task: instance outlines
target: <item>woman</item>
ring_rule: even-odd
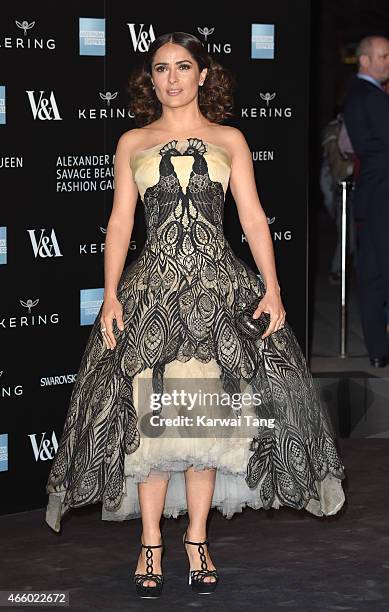
[[[342,487],[343,467],[337,455],[327,414],[321,407],[300,348],[290,326],[285,321],[268,223],[257,194],[250,150],[240,130],[220,124],[231,112],[231,80],[226,70],[210,59],[199,39],[181,32],[160,36],[151,45],[142,70],[131,79],[132,109],[140,126],[121,135],[115,157],[115,196],[106,237],[104,302],[89,339],[73,391],[69,413],[47,486],[50,497],[45,520],[58,532],[62,515],[71,507],[103,501],[102,518],[108,521],[142,517],[142,545],[134,578],[140,597],[159,597],[163,584],[160,521],[162,514],[167,517],[188,513],[189,523],[183,538],[189,561],[189,583],[196,593],[213,592],[219,577],[208,550],[206,524],[210,507],[216,507],[228,518],[247,505],[257,509],[284,506],[303,508],[319,516],[337,513],[345,501]],[[261,398],[259,410],[248,402],[244,415],[260,415],[269,426],[249,425],[237,435],[210,428],[198,436],[185,427],[172,433],[146,435],[151,422],[150,411],[142,415],[142,404],[148,379],[152,379],[152,391],[175,389],[180,378],[186,390],[199,379],[233,398],[240,397],[244,382]],[[236,202],[241,224],[260,273],[256,274],[233,253],[223,233],[223,205],[228,182]],[[148,239],[139,258],[122,272],[133,225],[138,194],[144,203]],[[271,317],[261,337],[253,337],[240,326],[242,308],[254,302],[254,319]],[[160,420],[169,410],[164,406],[154,410]],[[182,418],[185,405],[178,403],[178,415]]]

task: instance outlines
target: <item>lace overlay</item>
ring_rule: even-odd
[[[336,450],[331,422],[320,401],[301,349],[289,324],[263,340],[243,339],[237,332],[234,321],[235,313],[265,290],[263,279],[234,254],[223,232],[224,201],[230,173],[228,153],[224,149],[193,137],[181,142],[176,140],[140,152],[130,163],[144,205],[148,239],[138,259],[123,270],[117,293],[123,308],[124,331],[120,332],[114,322],[117,345],[113,352],[105,348],[100,331],[100,310],[86,346],[72,394],[63,432],[47,483],[49,499],[45,521],[58,532],[62,515],[70,508],[103,501],[103,519],[118,520],[140,516],[136,483],[154,474],[170,479],[164,512],[165,516],[176,516],[186,510],[183,470],[190,465],[217,468],[215,492],[212,504],[228,517],[245,506],[269,508],[285,505],[322,515],[336,513],[345,501],[341,481],[344,471]],[[275,418],[275,429],[255,428],[248,438],[222,439],[180,439],[156,440],[140,436],[134,390],[141,376],[150,376],[153,390],[161,393],[171,375],[188,377],[195,371],[214,377],[227,393],[239,393],[245,384],[262,397],[261,418]]]

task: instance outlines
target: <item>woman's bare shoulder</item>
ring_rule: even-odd
[[[223,129],[223,136],[227,142],[231,143],[232,145],[237,144],[241,144],[246,142],[246,139],[242,131],[235,127],[231,126],[221,126]]]
[[[219,144],[230,152],[232,157],[237,151],[241,151],[243,147],[248,147],[247,142],[243,133],[239,129],[232,126],[219,125],[215,129],[214,135],[218,142],[215,142],[215,144]]]
[[[128,130],[121,135],[118,142],[118,146],[120,146],[130,151],[137,148],[138,145],[141,144],[145,137],[145,128],[133,128]]]
[[[130,129],[122,134],[119,140],[119,144],[125,148],[130,154],[148,147],[153,145],[158,135],[158,124],[154,122],[143,127]]]

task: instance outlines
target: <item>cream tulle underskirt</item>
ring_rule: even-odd
[[[244,430],[244,436],[224,432],[222,436],[215,428],[206,429],[201,437],[182,436],[176,427],[168,427],[163,434],[156,437],[150,437],[141,433],[140,444],[135,452],[125,456],[125,484],[126,492],[119,508],[114,511],[107,511],[103,506],[101,519],[119,521],[141,517],[138,493],[138,482],[151,482],[156,479],[168,480],[167,491],[163,513],[164,517],[176,517],[187,512],[187,504],[185,488],[185,471],[192,466],[196,470],[216,468],[215,486],[211,506],[217,508],[226,518],[230,518],[246,506],[257,509],[263,506],[260,496],[260,484],[254,489],[250,489],[245,480],[249,459],[253,452],[250,448],[251,440],[259,429],[255,426],[248,425]],[[164,391],[169,392],[176,384],[178,379],[211,379],[212,389],[222,393],[219,367],[215,360],[203,364],[194,357],[186,362],[174,361],[166,365],[164,376]],[[310,499],[306,506],[306,510],[318,516],[335,514],[345,502],[341,481],[330,474],[321,482],[316,482],[320,500]],[[134,377],[134,403],[139,416],[142,409],[139,402],[139,389],[145,389],[142,385],[151,384],[152,370],[147,368]],[[255,406],[242,407],[242,414],[255,416]],[[272,507],[279,508],[280,504],[276,497]],[[162,416],[166,408],[162,408]]]

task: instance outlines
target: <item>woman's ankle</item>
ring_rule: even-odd
[[[157,545],[162,543],[162,535],[160,529],[156,528],[157,529],[143,529],[141,536],[141,540],[143,544],[148,545]]]
[[[199,542],[205,540],[207,536],[207,533],[206,526],[195,526],[193,527],[188,525],[186,532],[186,539]]]

